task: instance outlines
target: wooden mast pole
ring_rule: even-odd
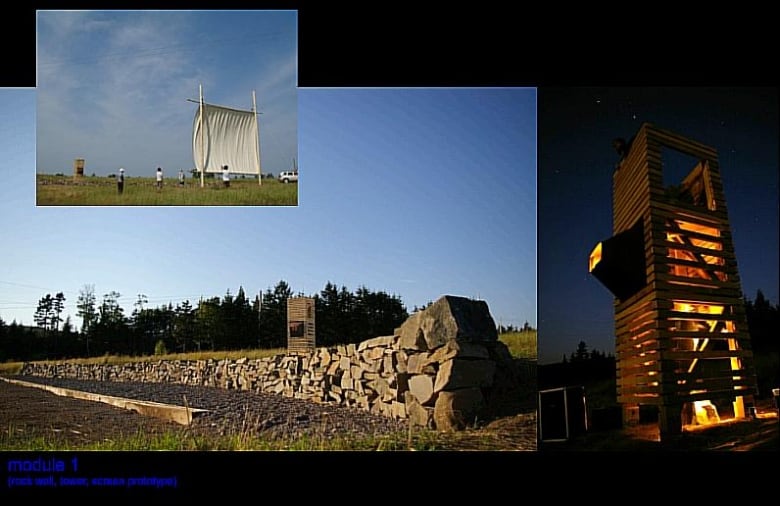
[[[260,154],[259,126],[259,122],[258,117],[256,103],[256,98],[255,90],[252,91],[252,99],[253,103],[252,110],[256,124],[258,144],[256,164],[258,182],[259,185],[262,185]]]
[[[204,112],[203,107],[204,103],[203,98],[202,88],[202,84],[199,84],[199,91],[200,125],[200,135],[201,153],[202,165],[200,173],[201,184],[201,188],[205,187],[204,186],[204,175],[206,162],[205,159],[204,131],[205,127],[203,112]]]

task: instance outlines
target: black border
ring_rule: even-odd
[[[679,19],[679,13],[645,6],[644,12],[634,13],[627,7],[614,14],[595,10],[595,3],[572,9],[563,5],[465,4],[459,9],[424,10],[413,3],[356,3],[296,2],[252,2],[251,8],[298,9],[299,87],[425,87],[591,85],[775,85],[777,28],[769,26],[772,15],[728,13],[729,19],[713,24],[708,18]],[[373,453],[329,452],[297,453],[277,452],[0,452],[0,491],[6,492],[7,460],[21,456],[78,458],[93,475],[176,474],[180,485],[175,494],[214,492],[217,499],[236,500],[247,492],[260,503],[281,500],[274,490],[280,488],[282,500],[314,499],[359,502],[387,498],[401,503],[417,502],[426,497],[465,499],[470,493],[503,501],[505,491],[518,501],[531,500],[538,493],[549,499],[600,497],[622,494],[619,482],[634,475],[650,480],[630,498],[645,496],[671,503],[695,493],[698,500],[722,490],[715,476],[726,476],[741,500],[749,500],[751,484],[771,489],[759,469],[764,460],[771,465],[777,454],[757,452],[743,454],[674,452],[632,453],[554,452],[430,452]],[[0,42],[7,57],[0,73],[1,87],[35,87],[35,9],[130,8],[181,8],[173,2],[120,2],[100,6],[48,1],[6,10]],[[190,8],[207,9],[249,8],[245,2],[189,2]],[[747,37],[739,27],[743,22],[749,31]],[[157,497],[167,492],[148,491]]]

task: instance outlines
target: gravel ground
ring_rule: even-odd
[[[44,378],[20,375],[17,379],[107,395],[179,405],[184,405],[185,396],[189,407],[210,410],[193,417],[191,429],[194,433],[227,435],[234,434],[292,438],[311,436],[330,438],[337,436],[375,436],[408,430],[406,422],[375,415],[363,410],[331,405],[324,405],[283,396],[222,389],[210,387],[154,383],[89,381],[59,378]],[[83,401],[88,404],[99,404],[112,412],[126,411],[95,402]],[[50,393],[40,391],[56,398]]]

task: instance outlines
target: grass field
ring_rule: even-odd
[[[245,358],[252,359],[263,358],[286,353],[286,348],[276,348],[272,349],[255,349],[220,351],[206,351],[186,353],[173,353],[162,355],[139,356],[119,355],[105,355],[97,357],[68,359],[64,360],[40,361],[35,363],[51,364],[56,363],[91,364],[120,364],[132,362],[148,362],[162,360],[205,360],[212,359],[216,360]],[[23,362],[0,363],[0,374],[14,375],[20,373]]]
[[[50,434],[32,436],[19,431],[14,427],[6,427],[0,430],[0,446],[1,450],[28,451],[57,451],[80,450],[125,451],[154,451],[158,450],[181,451],[210,451],[214,450],[233,451],[399,451],[407,450],[426,451],[445,449],[459,439],[457,434],[441,434],[429,429],[419,428],[391,435],[357,437],[351,436],[340,436],[334,437],[327,434],[328,426],[323,426],[323,435],[279,437],[269,437],[265,438],[242,433],[208,436],[192,434],[186,427],[179,430],[174,429],[160,434],[148,434],[144,433],[128,434],[116,439],[77,445]]]
[[[514,332],[504,333],[499,335],[499,340],[506,344],[513,357],[517,358],[535,360],[537,359],[537,330],[530,330],[528,331]]]
[[[155,178],[125,177],[123,195],[118,195],[116,178],[102,177],[84,177],[76,179],[70,176],[62,176],[38,174],[36,180],[36,203],[40,206],[298,206],[298,187],[297,183],[285,184],[273,179],[265,179],[260,186],[255,179],[232,179],[229,188],[224,188],[221,181],[216,179],[206,179],[204,188],[200,187],[199,181],[188,177],[183,188],[179,186],[176,178],[165,178],[162,189],[156,189]]]
[[[207,351],[147,356],[128,356],[106,355],[97,357],[70,359],[59,361],[44,361],[40,363],[51,363],[64,362],[80,364],[119,364],[131,362],[138,362],[164,360],[180,360],[237,359],[241,358],[256,359],[287,353],[285,348],[276,348],[274,349],[253,349],[222,351]],[[537,356],[537,335],[536,330],[521,332],[513,332],[501,334],[498,338],[506,344],[514,358],[528,359],[535,360]],[[23,362],[0,363],[0,374],[14,375],[20,372]]]

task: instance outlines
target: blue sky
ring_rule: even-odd
[[[37,15],[37,173],[72,173],[74,158],[85,158],[85,174],[107,175],[123,166],[128,176],[152,176],[159,165],[169,174],[194,167],[192,152],[192,123],[198,105],[186,99],[198,99],[198,86],[202,83],[206,102],[249,111],[252,106],[252,90],[256,92],[260,123],[261,161],[264,174],[289,169],[297,152],[297,12],[286,11],[39,11]]]
[[[0,170],[5,184],[0,187],[0,225],[4,245],[0,267],[0,318],[30,324],[38,300],[47,293],[65,292],[67,313],[75,317],[77,292],[86,284],[94,284],[97,296],[116,290],[127,314],[140,292],[154,305],[235,293],[241,285],[250,296],[285,279],[296,293],[316,294],[330,281],[354,291],[361,285],[400,296],[408,309],[449,294],[485,299],[497,324],[536,325],[536,97],[535,89],[302,89],[298,90],[299,160],[299,206],[278,208],[240,207],[127,207],[35,207],[35,121],[35,90],[0,90],[0,105],[8,112],[0,121],[0,150],[8,162]]]

